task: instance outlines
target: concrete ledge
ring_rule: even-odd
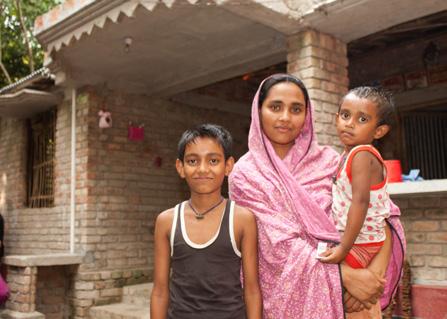
[[[413,284],[411,288],[411,292],[412,318],[425,319],[447,319],[447,286],[433,285],[427,285]],[[398,300],[394,314],[399,318],[401,317],[402,313],[400,302]]]
[[[388,183],[388,193],[394,197],[403,197],[407,195],[419,194],[424,195],[434,195],[443,193],[447,195],[447,179],[440,179],[436,180],[427,180],[415,182],[393,183]]]
[[[15,255],[5,256],[3,259],[3,263],[10,266],[24,267],[39,266],[48,266],[67,265],[71,265],[78,264],[82,263],[83,255],[79,254],[49,254],[47,255]]]
[[[27,313],[20,312],[9,310],[4,310],[0,312],[0,318],[5,319],[45,319],[45,316],[41,313],[36,311]]]
[[[411,295],[412,294],[413,315],[418,318],[435,319],[445,319],[447,312],[447,286],[438,286],[430,285],[432,286],[420,285],[412,285]]]

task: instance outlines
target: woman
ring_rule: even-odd
[[[257,219],[259,238],[259,268],[265,318],[279,319],[292,318],[344,318],[343,300],[349,311],[360,310],[375,303],[382,292],[382,281],[380,276],[384,274],[388,260],[387,282],[381,303],[386,306],[391,295],[394,291],[400,274],[403,255],[401,240],[403,232],[397,217],[398,209],[394,211],[390,220],[393,237],[370,265],[368,270],[353,270],[345,266],[323,264],[315,258],[316,248],[319,241],[338,242],[339,236],[330,218],[331,198],[331,181],[338,163],[338,154],[330,148],[319,146],[313,133],[312,112],[307,91],[301,81],[291,75],[279,74],[264,80],[254,99],[252,106],[252,120],[249,136],[249,152],[238,161],[229,180],[231,197],[239,204],[252,210]],[[348,291],[343,299],[342,282]],[[389,250],[393,255],[389,262]]]

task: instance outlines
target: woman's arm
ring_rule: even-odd
[[[380,277],[373,272],[368,269],[354,269],[350,267],[343,263],[341,266],[343,285],[352,296],[360,301],[365,307],[369,309],[376,302],[383,292],[384,288],[385,280]]]
[[[246,306],[247,319],[262,319],[262,299],[259,285],[258,274],[257,238],[257,228],[255,218],[251,212],[246,209],[238,208],[238,217],[237,224],[241,225],[242,227],[240,244],[242,256],[242,263],[244,283],[244,298]]]
[[[155,319],[166,319],[167,315],[169,300],[169,283],[170,261],[170,255],[171,251],[170,244],[170,230],[172,225],[173,215],[173,210],[169,211],[166,211],[160,214],[157,218],[155,227],[154,244],[154,284],[151,296],[150,314],[150,318]]]

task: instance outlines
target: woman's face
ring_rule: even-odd
[[[276,152],[283,159],[294,143],[304,125],[306,113],[306,105],[304,95],[302,91],[296,84],[289,82],[281,82],[271,87],[265,99],[262,104],[260,112],[261,124],[264,132],[271,142]]]

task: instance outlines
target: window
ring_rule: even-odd
[[[438,108],[418,110],[402,114],[402,125],[405,150],[405,160],[407,169],[417,168],[421,170],[421,176],[425,179],[447,179],[447,112]]]
[[[51,111],[42,113],[29,120],[28,131],[29,136],[28,159],[28,206],[31,208],[52,207],[54,203],[54,164],[55,146],[54,142],[55,138],[55,120],[56,116],[55,111]]]

